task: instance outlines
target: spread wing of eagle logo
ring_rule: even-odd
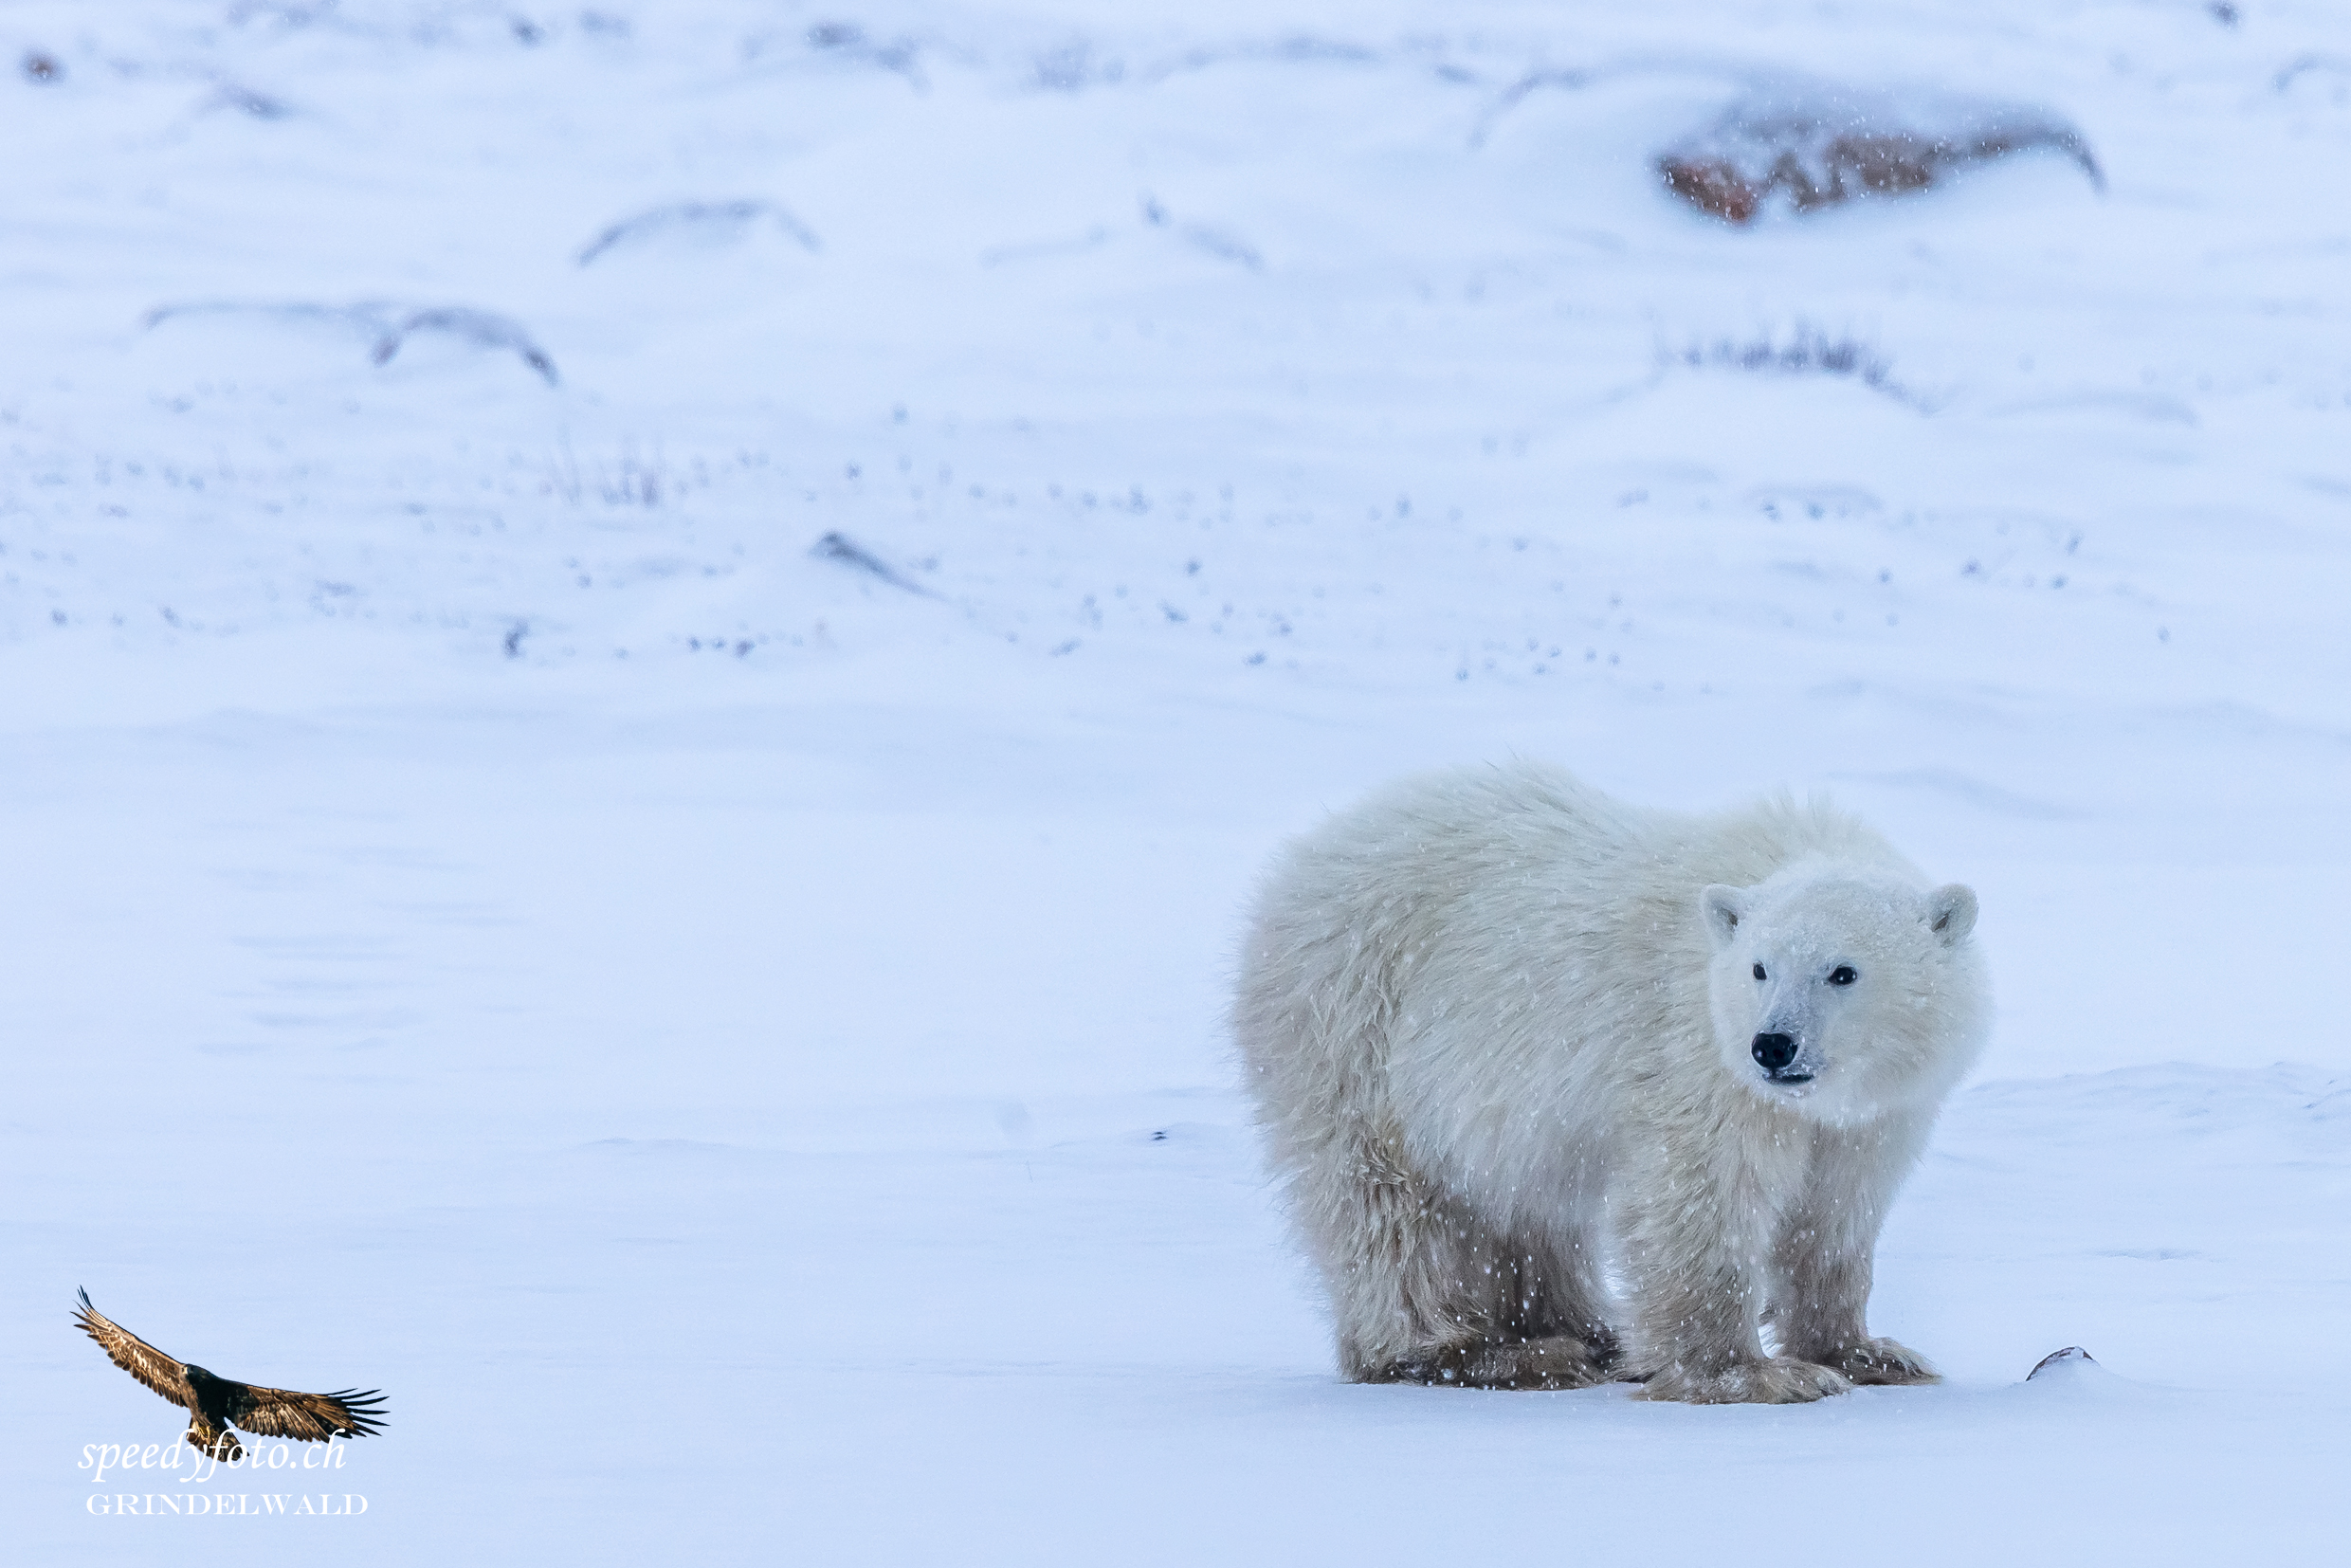
[[[223,1463],[236,1462],[244,1452],[231,1427],[258,1435],[319,1442],[373,1434],[382,1429],[384,1403],[379,1391],[345,1390],[331,1394],[311,1394],[251,1385],[221,1377],[202,1367],[175,1360],[98,1313],[82,1289],[75,1322],[104,1350],[112,1361],[156,1394],[191,1411],[186,1442]]]

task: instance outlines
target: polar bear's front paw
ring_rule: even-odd
[[[1837,1371],[1855,1384],[1885,1385],[1913,1385],[1940,1383],[1941,1377],[1922,1355],[1891,1339],[1881,1337],[1829,1350],[1812,1358]]]
[[[1817,1363],[1783,1357],[1741,1362],[1704,1373],[1673,1362],[1652,1373],[1635,1397],[1649,1400],[1711,1404],[1733,1403],[1802,1403],[1850,1391],[1852,1385],[1841,1373]]]

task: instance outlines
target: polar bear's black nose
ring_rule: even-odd
[[[1797,1056],[1797,1047],[1794,1036],[1781,1032],[1765,1032],[1755,1035],[1751,1048],[1754,1060],[1768,1072],[1777,1073],[1786,1067]]]

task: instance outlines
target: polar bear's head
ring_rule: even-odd
[[[1904,1106],[1932,1104],[1955,1085],[1980,1048],[1988,1014],[1985,981],[1971,937],[1978,909],[1974,892],[1955,883],[1926,892],[1869,868],[1818,865],[1790,868],[1753,887],[1707,886],[1699,903],[1713,948],[1709,975],[1713,1029],[1724,1066],[1754,1091],[1824,1122],[1850,1123]]]

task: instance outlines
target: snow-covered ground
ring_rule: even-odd
[[[2350,1521],[2351,1064],[2340,938],[2351,825],[2351,13],[2324,0],[1656,1],[1637,8],[1403,0],[807,6],[784,0],[12,0],[0,6],[0,804],[9,1054],[0,1303],[14,1397],[0,1492],[23,1560],[591,1562],[2334,1561]],[[1656,806],[1827,787],[1982,898],[2001,1021],[1887,1232],[1873,1317],[1942,1365],[1948,1383],[1777,1410],[1344,1386],[1258,1168],[1217,1022],[1240,904],[1273,845],[1393,773],[1522,752]],[[1649,160],[1743,94],[1819,83],[2021,100],[2078,126],[2108,184],[2051,152],[1993,164],[1929,194],[1732,229],[1666,194]],[[181,1423],[69,1327],[75,1286],[137,1333],[228,1375],[305,1388],[382,1385],[392,1424],[333,1476],[364,1517],[93,1517],[89,1497],[190,1491],[172,1471],[93,1485],[83,1445],[171,1440]],[[1742,364],[1802,343],[1845,345],[1836,371]],[[2075,1342],[2100,1368],[2022,1384],[2042,1354]],[[315,1492],[273,1474],[211,1491]]]

